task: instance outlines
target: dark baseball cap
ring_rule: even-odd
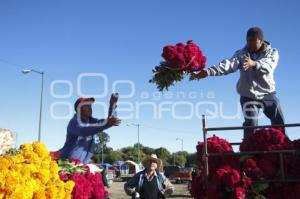
[[[85,98],[81,97],[77,99],[74,105],[75,112],[77,112],[77,108],[80,103],[85,102],[89,102],[93,103],[95,100],[96,99],[92,97],[90,98]]]

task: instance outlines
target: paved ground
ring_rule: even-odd
[[[110,195],[110,199],[130,199],[130,197],[126,195],[123,189],[124,183],[125,182],[114,182],[108,190],[108,191]],[[182,199],[191,198],[191,197],[188,191],[187,190],[187,184],[174,184],[175,188],[175,192],[174,193],[170,198]]]

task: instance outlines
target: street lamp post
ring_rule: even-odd
[[[183,139],[181,138],[176,138],[176,141],[181,141],[181,151],[183,151]]]
[[[136,124],[132,123],[133,124],[129,124],[126,126],[136,126],[138,131],[138,163],[140,163],[140,124]]]
[[[41,130],[42,118],[42,114],[43,98],[43,92],[44,76],[44,72],[31,69],[26,69],[22,70],[22,72],[23,74],[27,74],[31,72],[38,74],[42,75],[41,76],[41,86],[40,103],[39,119],[38,136],[38,140],[40,143],[41,139]]]
[[[183,138],[176,138],[176,141],[181,141],[181,152],[183,152]],[[173,159],[174,162],[174,166],[175,164],[175,152],[174,154],[174,158],[173,156],[174,160]]]

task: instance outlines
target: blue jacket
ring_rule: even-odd
[[[77,114],[75,114],[68,124],[67,130],[67,134],[65,143],[62,149],[60,149],[60,155],[62,159],[76,159],[80,160],[83,164],[87,164],[93,156],[94,148],[95,135],[100,132],[108,128],[109,128],[106,123],[106,120],[102,119],[91,118],[89,121],[85,121]],[[111,107],[108,114],[111,115]]]

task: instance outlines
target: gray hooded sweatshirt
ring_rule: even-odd
[[[248,97],[254,99],[262,99],[266,95],[271,93],[275,93],[275,88],[274,73],[276,67],[278,63],[279,57],[278,50],[271,47],[270,43],[264,41],[263,45],[260,51],[255,53],[250,53],[245,46],[242,50],[236,51],[232,58],[224,60],[218,64],[206,69],[209,76],[217,76],[226,75],[234,72],[239,69],[240,73],[240,77],[237,83],[236,89],[238,93],[242,96]],[[250,57],[252,60],[256,61],[257,65],[255,68],[251,68],[245,71],[243,68],[243,62],[246,57]]]

